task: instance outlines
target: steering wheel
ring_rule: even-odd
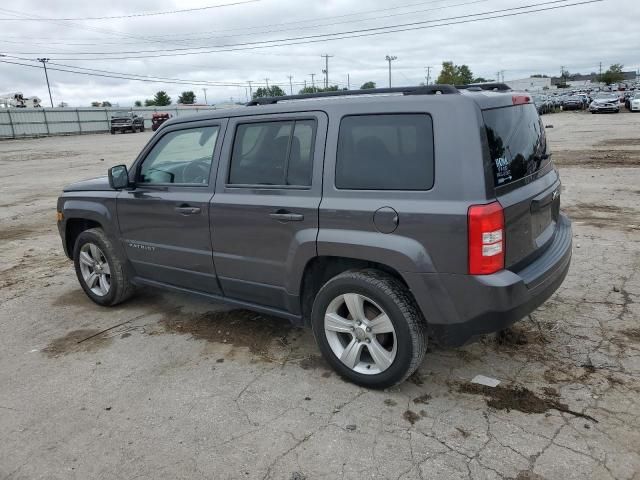
[[[202,159],[193,162],[189,162],[183,169],[182,174],[183,179],[183,183],[195,183],[204,184],[208,183],[210,168],[210,166],[207,160]]]

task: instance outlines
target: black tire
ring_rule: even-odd
[[[136,133],[136,128],[132,126],[130,129],[131,133]]]
[[[375,270],[346,271],[329,280],[319,291],[314,301],[311,322],[316,342],[323,356],[339,375],[350,381],[363,387],[380,389],[389,387],[400,383],[410,376],[420,366],[427,349],[426,323],[407,287],[395,278]],[[369,298],[382,308],[393,324],[397,345],[395,358],[388,368],[377,374],[365,374],[354,371],[343,363],[332,350],[326,335],[324,325],[324,316],[331,302],[336,298],[347,293],[355,293]]]
[[[75,244],[73,252],[73,256],[76,273],[79,282],[85,292],[90,299],[97,304],[103,306],[114,306],[128,299],[134,293],[135,289],[130,280],[130,275],[126,262],[118,254],[114,248],[113,244],[101,228],[94,228],[83,231],[78,237]],[[80,252],[83,246],[88,243],[96,244],[102,252],[109,266],[110,274],[110,287],[108,293],[102,296],[95,294],[88,286],[83,277],[80,266]]]
[[[144,125],[140,127],[140,132],[144,132],[145,130],[145,129]]]
[[[111,130],[111,134],[114,135],[115,135],[116,131],[116,130],[112,128]]]

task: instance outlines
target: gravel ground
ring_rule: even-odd
[[[0,142],[0,479],[205,479],[269,478],[274,479],[364,478],[423,479],[640,479],[640,244],[640,114],[598,115],[570,112],[544,116],[550,142],[563,179],[563,208],[574,220],[574,257],[567,280],[548,302],[505,334],[487,337],[462,349],[431,348],[418,372],[402,385],[387,391],[369,391],[342,381],[322,362],[309,331],[293,329],[284,321],[168,293],[146,290],[127,303],[112,309],[100,308],[86,299],[61,248],[55,225],[55,199],[64,183],[105,173],[108,166],[131,162],[151,134],[91,135]],[[497,389],[481,389],[469,382],[477,373],[502,380]]]

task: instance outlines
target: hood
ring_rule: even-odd
[[[63,191],[67,192],[74,191],[109,191],[113,190],[110,186],[108,180],[108,176],[103,176],[73,183],[64,187]]]
[[[593,100],[593,103],[599,104],[614,103],[618,102],[620,101],[616,98],[597,98]]]

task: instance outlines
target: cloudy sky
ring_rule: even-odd
[[[425,81],[426,66],[432,66],[432,78],[437,77],[442,61],[468,64],[475,75],[495,79],[497,70],[503,71],[506,80],[538,73],[558,75],[563,65],[567,71],[588,73],[619,62],[628,70],[640,69],[640,30],[636,22],[640,9],[639,0],[609,0],[570,6],[587,0],[367,0],[326,0],[322,1],[278,0],[114,0],[104,3],[81,0],[15,0],[0,7],[0,54],[6,55],[0,64],[0,94],[18,91],[49,100],[43,71],[34,60],[47,56],[54,104],[64,101],[71,106],[88,106],[93,100],[108,100],[124,107],[153,96],[157,90],[166,90],[174,101],[182,90],[194,90],[200,103],[204,101],[203,88],[207,88],[208,103],[245,100],[247,81],[252,81],[253,88],[265,84],[265,78],[289,91],[289,75],[295,92],[306,81],[310,86],[313,72],[317,83],[323,81],[324,54],[329,54],[329,83],[357,87],[366,81],[374,81],[380,86],[388,86],[386,54],[397,56],[393,64],[393,86],[412,85]],[[82,71],[93,75],[66,72],[62,70]],[[147,82],[131,80],[131,76],[152,81]]]

